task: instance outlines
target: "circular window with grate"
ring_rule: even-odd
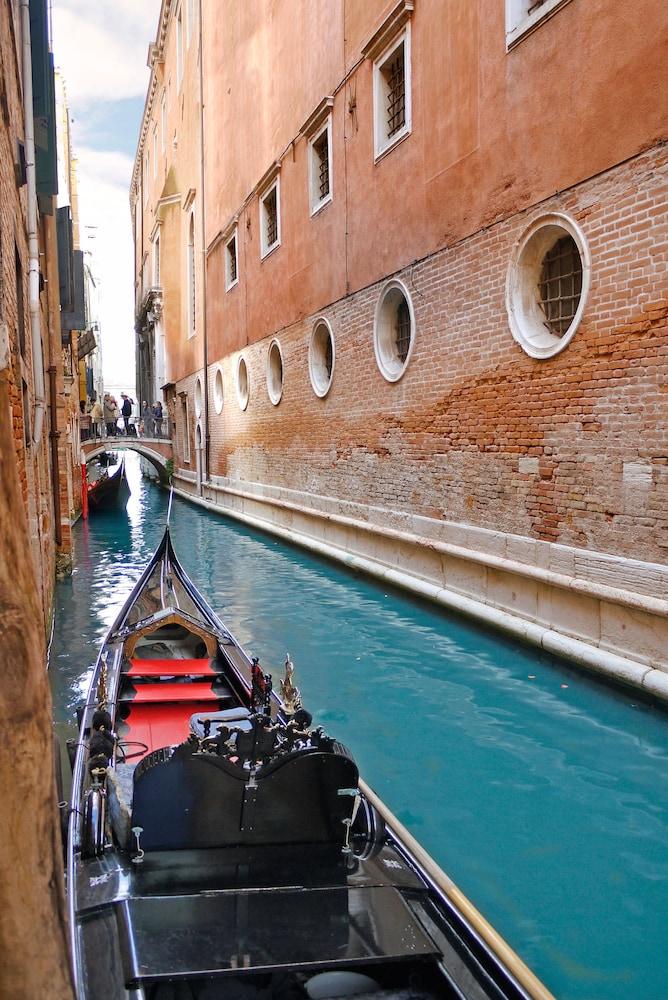
[[[514,338],[531,357],[547,358],[555,355],[565,348],[576,332],[583,314],[589,289],[590,275],[590,257],[585,237],[575,222],[565,215],[554,213],[535,220],[524,233],[516,245],[509,267],[506,285],[506,304],[511,331]]]
[[[384,378],[390,382],[398,381],[404,374],[413,350],[415,338],[415,323],[412,302],[406,286],[398,280],[392,280],[384,286],[376,308],[374,328],[374,348],[378,366]]]
[[[335,349],[334,340],[330,325],[326,319],[320,318],[315,323],[310,341],[308,358],[310,379],[314,392],[321,398],[327,395],[331,387],[333,377],[335,358]]]
[[[267,384],[268,394],[272,404],[277,405],[281,400],[283,388],[283,361],[280,346],[277,340],[273,340],[270,345],[267,357]]]
[[[215,374],[213,392],[215,410],[218,415],[222,412],[224,399],[224,386],[222,369],[218,367]]]
[[[249,400],[249,378],[247,365],[245,360],[242,356],[238,359],[236,371],[236,392],[239,405],[243,411],[247,408]]]

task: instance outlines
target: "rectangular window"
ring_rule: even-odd
[[[176,47],[177,81],[177,92],[180,88],[183,75],[183,32],[182,9],[180,6],[176,16]]]
[[[410,23],[404,30],[374,63],[374,109],[375,155],[377,159],[400,140],[411,132],[411,75],[410,52]]]
[[[226,289],[228,291],[238,283],[238,267],[237,228],[234,233],[225,246]]]
[[[154,178],[157,177],[158,157],[158,148],[157,127],[157,123],[155,123],[153,131],[153,174]]]
[[[163,92],[161,102],[161,142],[163,155],[166,150],[167,115],[166,89]]]
[[[280,201],[279,178],[273,184],[260,199],[261,257],[265,257],[280,244],[281,235],[280,230]]]
[[[309,178],[311,214],[315,213],[332,199],[332,168],[331,145],[331,114],[320,130],[309,143]]]
[[[523,38],[533,32],[535,28],[547,20],[570,0],[506,0],[506,49],[510,49]]]

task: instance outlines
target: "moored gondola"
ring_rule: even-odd
[[[358,994],[385,1000],[437,998],[547,998],[551,996],[360,778],[349,750],[313,723],[303,706],[288,657],[279,695],[257,659],[251,659],[197,591],[177,561],[168,531],[105,639],[92,676],[75,757],[68,837],[68,886],[73,964],[78,999],[113,1000],[214,1000],[237,997],[288,1000]]]
[[[97,480],[88,485],[88,503],[91,509],[99,511],[108,510],[124,509],[131,494],[125,470],[125,462],[123,458],[118,468],[111,476],[105,470]]]

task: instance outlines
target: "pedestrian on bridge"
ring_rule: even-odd
[[[146,437],[152,438],[154,434],[154,422],[153,413],[151,408],[146,401],[143,401],[142,406],[141,417],[143,425],[143,436]]]
[[[153,404],[152,413],[155,426],[155,433],[157,438],[162,438],[163,411],[161,402],[157,401]]]
[[[103,408],[98,398],[96,398],[90,412],[92,434],[95,439],[103,437],[103,425],[104,417]]]
[[[116,433],[117,407],[115,401],[109,393],[105,393],[103,400],[103,414],[106,427],[107,437],[113,437]]]

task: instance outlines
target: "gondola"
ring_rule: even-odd
[[[198,592],[178,562],[167,527],[162,541],[104,640],[92,676],[86,702],[79,711],[80,733],[73,751],[73,779],[67,842],[67,879],[73,971],[78,1000],[228,1000],[320,998],[355,995],[383,1000],[550,998],[549,993],[361,779],[350,750],[313,723],[302,703],[289,657],[279,691],[256,657],[251,659]]]
[[[102,511],[120,509],[124,509],[131,494],[125,470],[125,462],[123,458],[118,469],[110,476],[106,471],[95,481],[88,485],[88,503],[91,510]]]

